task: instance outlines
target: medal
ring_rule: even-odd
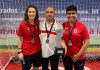
[[[46,43],[48,44],[49,42],[49,37],[52,30],[52,28],[54,24],[55,21],[54,20],[49,31],[47,28],[47,26],[45,22],[45,27],[47,35]]]
[[[71,29],[70,24],[69,22],[68,25],[68,37],[69,41],[68,42],[68,46],[72,46],[72,41],[71,41],[73,34],[72,34],[75,27],[76,21]]]
[[[48,40],[47,38],[46,43],[49,43],[49,39]]]
[[[32,37],[31,44],[34,44],[35,42],[34,38],[35,34],[35,29],[34,32],[29,24],[29,28],[31,36]]]
[[[72,46],[72,43],[70,39],[68,42],[68,46]]]
[[[31,42],[33,45],[35,43],[34,39],[32,39]]]

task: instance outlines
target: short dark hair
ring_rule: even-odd
[[[69,11],[76,11],[77,13],[77,9],[76,6],[72,5],[68,6],[66,9],[66,13]]]
[[[29,5],[26,9],[24,15],[24,19],[28,24],[29,22],[28,12],[29,8],[33,7],[31,8],[35,8],[36,12],[36,17],[34,19],[35,21],[38,20],[39,16],[38,15],[38,11],[37,7],[33,5]]]

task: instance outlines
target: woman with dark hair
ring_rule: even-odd
[[[68,7],[67,7],[66,11],[66,15],[68,19],[69,20],[63,23],[64,32],[62,38],[62,47],[65,48],[66,52],[65,56],[63,60],[65,70],[73,70],[73,66],[74,68],[74,70],[84,70],[85,61],[85,57],[84,53],[87,48],[89,45],[89,39],[90,39],[88,30],[85,24],[79,21],[78,22],[77,15],[77,7],[73,5],[72,5]]]
[[[35,66],[35,70],[38,70],[38,68],[37,69],[36,67],[38,67],[41,65],[41,46],[39,36],[39,22],[38,17],[39,19],[38,15],[38,11],[37,8],[33,5],[29,5],[26,10],[24,15],[24,19],[20,24],[17,32],[18,40],[18,53],[19,59],[23,61],[22,64],[22,70],[30,70],[32,64]]]

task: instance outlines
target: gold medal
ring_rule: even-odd
[[[36,42],[34,41],[36,40],[32,39],[31,42],[33,44]]]
[[[68,42],[68,46],[72,46],[72,43],[70,39]]]

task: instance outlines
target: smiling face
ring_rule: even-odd
[[[55,9],[53,7],[49,7],[45,10],[45,14],[46,20],[50,20],[48,21],[53,20],[54,20],[55,16]]]
[[[67,15],[68,21],[70,23],[74,23],[76,20],[77,12],[72,10],[73,11],[68,11],[66,15]]]
[[[35,8],[31,7],[28,9],[28,15],[29,21],[34,20],[34,19],[36,16],[36,12]]]

